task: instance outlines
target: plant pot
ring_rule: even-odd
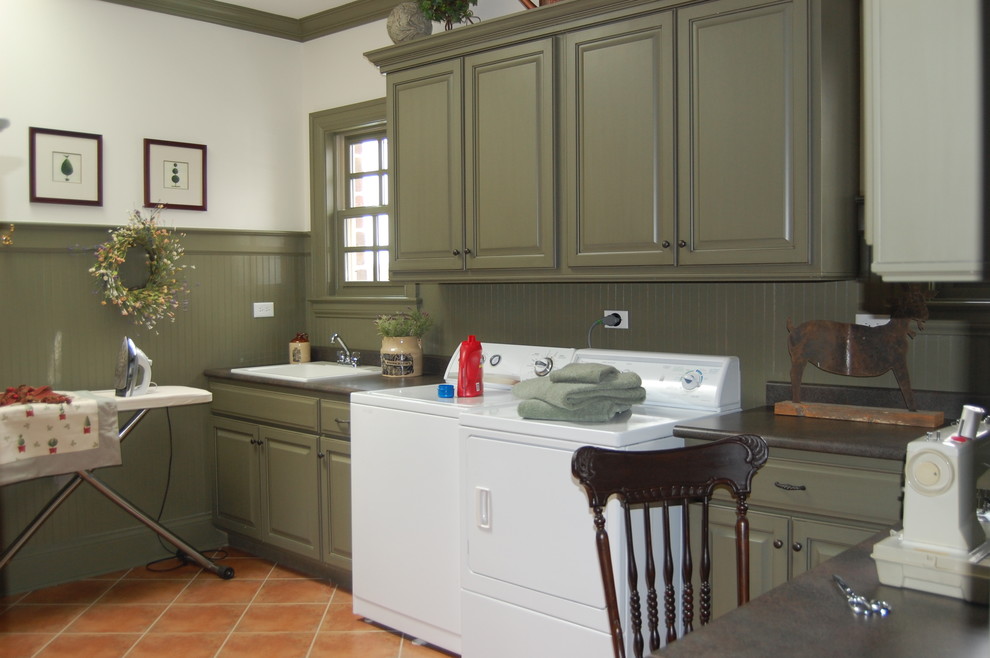
[[[402,337],[382,337],[381,360],[382,375],[388,377],[395,377],[418,376],[422,375],[423,355],[421,339],[414,336],[406,336]]]

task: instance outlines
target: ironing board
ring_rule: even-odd
[[[4,567],[10,560],[62,503],[85,481],[105,496],[178,549],[180,554],[223,579],[233,578],[235,572],[231,567],[216,564],[136,507],[122,496],[86,470],[77,470],[73,476],[52,498],[33,520],[0,556],[0,570]],[[114,390],[93,391],[92,395],[97,398],[113,399],[119,412],[134,412],[118,431],[118,438],[122,442],[152,409],[208,403],[212,400],[212,394],[205,390],[181,386],[158,386],[145,394],[131,397],[116,397]]]

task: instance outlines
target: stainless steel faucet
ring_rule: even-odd
[[[339,344],[342,349],[337,351],[337,362],[341,364],[350,365],[357,368],[360,357],[360,352],[351,352],[340,335],[337,333],[333,333],[330,338],[330,345],[332,346],[335,342]]]

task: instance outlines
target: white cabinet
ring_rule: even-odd
[[[983,2],[976,0],[864,0],[864,18],[867,241],[873,245],[873,271],[889,281],[982,281],[986,262],[984,226],[984,191],[986,181],[983,126],[983,46],[981,37]]]

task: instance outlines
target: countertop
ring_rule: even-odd
[[[784,584],[771,590],[653,654],[659,656],[894,656],[900,658],[919,656],[985,657],[990,655],[990,611],[987,606],[914,590],[880,585],[871,552],[873,544],[887,534],[880,533]],[[868,598],[885,600],[893,607],[890,616],[865,618],[854,614],[832,580],[832,574],[839,574],[855,592]]]
[[[690,439],[714,440],[738,434],[755,434],[764,438],[770,447],[839,454],[904,461],[907,443],[924,435],[927,428],[908,426],[775,415],[771,405],[737,412],[703,417],[674,427],[674,436]]]
[[[287,389],[296,389],[302,392],[347,395],[351,393],[386,389],[438,384],[443,382],[443,377],[439,375],[425,375],[417,377],[386,377],[379,375],[361,375],[353,377],[338,377],[331,379],[308,382],[298,382],[261,376],[233,373],[231,368],[205,369],[204,374],[212,380],[225,380],[249,384],[259,384]]]

